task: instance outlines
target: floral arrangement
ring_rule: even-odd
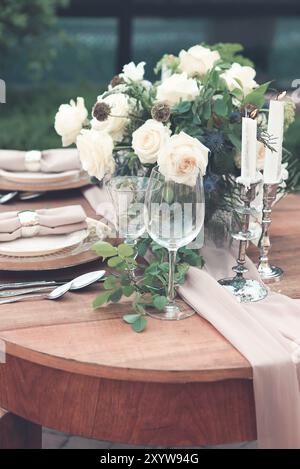
[[[179,180],[192,182],[197,167],[205,177],[206,207],[206,220],[210,219],[217,209],[230,210],[234,196],[234,178],[240,174],[241,128],[242,116],[246,115],[258,119],[258,170],[263,168],[264,148],[272,145],[272,138],[267,133],[267,108],[265,104],[265,95],[269,87],[269,82],[259,85],[255,80],[256,73],[252,63],[240,54],[243,48],[237,44],[220,44],[212,45],[195,45],[186,51],[182,50],[178,56],[166,55],[158,62],[155,71],[161,74],[161,79],[153,83],[144,79],[145,62],[125,64],[122,72],[111,80],[107,90],[99,96],[92,110],[92,117],[89,121],[83,98],[77,98],[77,103],[61,104],[55,119],[55,129],[62,138],[63,146],[77,143],[83,167],[90,175],[101,181],[105,175],[149,174],[153,166],[158,164],[161,172],[165,175],[169,173],[175,174]],[[286,97],[285,110],[287,127],[294,119],[294,103]],[[290,155],[285,155],[289,164],[293,161]]]
[[[267,133],[267,119],[268,109],[265,96],[271,83],[258,84],[255,80],[256,73],[252,63],[241,55],[243,47],[237,44],[218,44],[211,46],[201,44],[180,52],[178,56],[164,55],[154,70],[161,75],[160,79],[152,83],[144,79],[145,62],[126,64],[121,73],[112,79],[107,89],[96,100],[89,120],[83,98],[61,105],[55,119],[55,129],[62,138],[63,147],[76,143],[83,167],[94,179],[101,181],[105,176],[122,175],[149,175],[153,167],[157,165],[164,176],[182,184],[194,185],[199,170],[203,176],[206,202],[206,221],[212,220],[217,212],[231,211],[237,199],[235,178],[240,175],[242,118],[246,115],[258,121],[257,149],[257,168],[263,170],[266,146],[272,149],[272,136]],[[115,246],[103,241],[96,243],[94,248],[116,272],[104,282],[104,291],[95,300],[94,307],[98,308],[108,302],[118,302],[124,296],[135,294],[132,313],[123,318],[138,333],[146,327],[145,309],[150,307],[162,310],[166,304],[169,266],[165,250],[148,239],[140,239],[137,245],[138,254],[144,256],[148,249],[152,250],[151,264],[139,266],[141,273],[138,278],[129,273],[137,267],[134,250],[126,244]],[[203,266],[203,260],[197,251],[185,247],[178,251],[175,276],[177,284],[183,283],[190,265]],[[295,105],[289,98],[285,97],[285,129],[294,121]],[[285,163],[282,168],[282,179],[288,179],[287,169],[294,170],[293,157],[285,152]]]

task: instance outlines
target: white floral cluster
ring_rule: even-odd
[[[101,179],[107,174],[113,174],[115,166],[114,156],[114,149],[123,139],[124,133],[130,121],[132,109],[134,104],[126,92],[128,85],[135,82],[142,84],[146,90],[154,89],[156,94],[156,102],[163,102],[172,107],[182,101],[194,101],[199,95],[202,89],[201,80],[197,79],[208,73],[213,67],[217,67],[220,59],[219,53],[201,45],[196,45],[186,51],[182,50],[179,55],[179,69],[174,73],[165,74],[165,79],[155,86],[144,80],[144,73],[145,61],[136,65],[132,62],[124,66],[123,70],[119,77],[123,83],[113,87],[109,87],[108,92],[98,97],[97,103],[103,103],[109,111],[109,115],[103,120],[99,120],[95,117],[87,121],[88,112],[85,107],[83,98],[77,98],[77,104],[73,101],[68,104],[61,105],[56,115],[55,122],[55,129],[62,138],[63,147],[73,143],[77,144],[83,168],[91,175]],[[149,119],[132,133],[132,147],[142,164],[158,164],[160,170],[164,175],[182,183],[194,185],[199,170],[204,175],[207,166],[209,150],[198,140],[182,132],[172,136],[168,124]],[[237,63],[233,63],[230,69],[219,72],[230,91],[239,87],[245,96],[253,90],[257,85],[255,81],[255,70],[248,66],[242,66]]]

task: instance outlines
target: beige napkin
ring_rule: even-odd
[[[115,210],[112,201],[108,192],[105,187],[100,188],[100,187],[94,185],[86,188],[82,189],[82,193],[83,195],[89,203],[91,207],[95,210],[96,214],[101,216],[101,217],[114,225],[115,223]]]
[[[34,151],[29,152],[13,150],[0,150],[0,168],[7,171],[18,172],[30,171],[34,172],[55,173],[81,169],[81,165],[77,149],[53,149],[40,152]]]
[[[34,211],[27,211],[19,212],[15,211],[9,212],[0,213],[0,242],[12,241],[19,238],[24,237],[56,235],[67,234],[87,228],[85,212],[81,206],[77,205],[68,206],[50,209],[42,209]]]
[[[222,278],[232,276],[231,266],[235,264],[236,252],[209,247],[205,247],[202,252],[206,262],[206,267],[202,270],[191,267],[189,271],[187,282],[179,288],[179,294],[202,316],[206,319],[234,345],[248,360],[253,368],[258,444],[260,448],[300,448],[300,300],[295,300],[280,294],[270,292],[268,297],[260,302],[240,304],[229,292],[218,284],[216,280]],[[258,278],[257,270],[252,262],[248,258],[247,263],[249,270],[248,277]]]

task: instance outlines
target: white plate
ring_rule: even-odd
[[[80,177],[81,171],[77,170],[67,171],[59,173],[53,173],[31,172],[16,172],[6,171],[0,168],[0,176],[8,181],[14,182],[35,183],[41,183],[45,182],[49,183],[53,183],[71,180],[75,179]]]
[[[86,239],[89,233],[89,230],[82,230],[71,233],[62,235],[43,236],[39,236],[27,238],[21,238],[13,241],[1,243],[0,246],[0,255],[3,255],[15,257],[27,257],[48,255],[66,249],[70,249],[76,246]]]

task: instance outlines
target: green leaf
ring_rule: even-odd
[[[120,282],[122,286],[127,286],[131,284],[131,280],[129,276],[127,276],[129,275],[125,273],[120,276]]]
[[[187,112],[190,111],[192,104],[190,101],[181,101],[172,108],[172,112],[175,113],[182,114]]]
[[[116,287],[117,279],[115,276],[111,275],[105,279],[105,280],[103,285],[106,290],[110,290],[115,288]]]
[[[124,321],[129,324],[132,324],[140,318],[142,316],[139,314],[126,314],[128,315],[124,315],[123,318]]]
[[[116,257],[112,257],[108,260],[107,265],[111,267],[115,267],[119,265],[123,262],[123,259],[121,257],[117,256]]]
[[[157,262],[153,262],[153,263],[149,265],[150,266],[146,268],[145,273],[148,274],[154,275],[158,274],[159,270],[158,269],[159,263]]]
[[[93,245],[92,248],[98,255],[103,257],[104,258],[115,256],[118,252],[116,247],[112,246],[110,243],[102,241],[99,241]]]
[[[168,299],[164,296],[155,296],[153,300],[153,303],[156,309],[161,310],[163,310],[165,306],[168,302]]]
[[[263,105],[265,100],[265,94],[271,82],[267,82],[259,86],[246,96],[244,100],[244,105],[251,104],[256,106],[260,109]]]
[[[163,263],[159,265],[159,268],[164,272],[168,272],[169,270],[169,262],[163,262]]]
[[[214,102],[214,110],[217,115],[222,117],[226,117],[228,113],[228,108],[226,103],[224,99],[216,99]]]
[[[136,332],[142,332],[145,328],[147,324],[147,321],[143,315],[141,315],[136,321],[132,323],[132,329]]]
[[[218,71],[214,69],[211,73],[210,76],[210,81],[212,86],[217,89],[218,88],[219,80],[219,75]]]
[[[118,289],[111,293],[110,292],[109,300],[114,303],[117,303],[121,298],[123,294],[123,290],[122,288],[118,288]]]
[[[233,146],[239,150],[241,150],[241,136],[238,137],[236,134],[232,133],[228,133],[227,136],[230,141],[233,145]]]
[[[118,252],[119,256],[126,257],[130,257],[134,255],[134,251],[132,247],[127,244],[120,244],[118,247]]]
[[[145,238],[138,242],[137,247],[137,251],[139,256],[144,257],[149,247],[150,242],[149,238]]]
[[[133,293],[135,290],[134,286],[130,285],[126,286],[122,287],[123,293],[126,297],[130,297]]]
[[[211,104],[208,100],[208,102],[204,103],[202,112],[204,119],[208,120],[211,116]]]
[[[109,299],[111,292],[104,292],[96,297],[96,298],[93,302],[93,308],[95,309],[100,307],[105,304],[105,303],[109,301]]]

